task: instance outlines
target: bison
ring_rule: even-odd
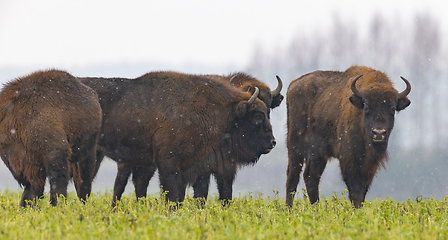
[[[90,194],[92,181],[92,165],[95,159],[97,141],[101,125],[101,110],[96,93],[91,89],[66,72],[55,70],[35,72],[27,76],[16,79],[6,84],[0,93],[0,156],[15,178],[24,189],[20,203],[20,207],[25,207],[34,200],[43,196],[45,181],[48,176],[50,187],[50,203],[55,206],[59,195],[67,196],[67,187],[69,179],[68,163],[77,171],[73,177],[78,196],[83,201]]]
[[[388,140],[394,124],[395,113],[401,111],[411,104],[407,97],[411,89],[411,85],[405,78],[401,77],[406,84],[406,89],[402,92],[398,93],[385,73],[363,66],[353,66],[344,72],[332,71],[316,71],[302,76],[292,81],[287,90],[287,137],[288,159],[286,190],[286,204],[292,206],[294,194],[298,185],[300,173],[305,160],[306,165],[303,176],[310,202],[314,203],[319,200],[318,184],[328,160],[333,157],[339,159],[341,173],[349,192],[349,198],[356,208],[361,207],[373,178],[380,166],[384,166],[387,156],[387,150]]]
[[[238,166],[255,163],[261,155],[269,152],[275,145],[269,118],[269,109],[261,100],[257,99],[260,90],[256,87],[253,95],[230,86],[228,81],[224,83],[203,76],[183,74],[172,72],[152,72],[135,79],[113,78],[81,78],[82,82],[91,87],[98,93],[103,112],[103,120],[99,143],[98,161],[105,155],[118,162],[118,172],[114,187],[114,198],[111,206],[120,198],[130,174],[132,171],[137,198],[145,196],[148,183],[154,172],[158,167],[161,186],[168,191],[167,200],[178,202],[183,200],[187,184],[193,185],[200,179],[213,173],[219,177],[218,185],[225,193],[231,192],[232,184]]]
[[[280,94],[283,85],[280,77],[276,76],[278,84],[275,90],[271,91],[269,87],[265,84],[256,79],[249,75],[244,73],[238,72],[238,73],[227,75],[229,76],[213,75],[203,75],[206,77],[221,82],[225,84],[229,83],[230,85],[235,87],[243,91],[251,92],[252,94],[255,92],[255,88],[258,88],[259,90],[258,98],[264,102],[269,109],[278,107],[281,103],[284,97],[281,93]],[[199,178],[193,186],[194,192],[194,198],[202,198],[207,199],[210,180],[210,175],[204,175]],[[219,193],[219,199],[226,201],[232,199],[232,192],[231,188],[227,191],[220,182],[222,182],[219,175],[215,174],[216,179]],[[229,184],[232,185],[234,179],[232,179],[232,183]]]

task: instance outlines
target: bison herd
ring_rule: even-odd
[[[283,100],[281,79],[277,76],[278,85],[273,91],[265,84],[245,73],[236,73],[228,75],[195,75],[172,72],[151,72],[135,79],[75,77],[64,71],[50,70],[36,72],[6,83],[0,93],[0,156],[14,177],[24,189],[19,207],[32,205],[43,196],[46,179],[50,182],[50,203],[56,206],[58,197],[67,195],[67,185],[72,178],[78,196],[83,202],[89,197],[93,181],[105,156],[115,161],[118,169],[113,191],[112,207],[118,203],[131,174],[137,199],[146,196],[148,183],[158,169],[161,190],[166,193],[167,201],[178,203],[183,202],[187,185],[194,188],[194,198],[207,199],[211,174],[216,180],[220,199],[226,204],[232,197],[232,187],[238,168],[257,163],[261,155],[269,153],[276,145],[270,120],[270,110],[279,106]],[[364,66],[353,66],[344,72],[332,71],[316,71],[302,76],[292,81],[287,89],[287,137],[288,159],[286,190],[286,204],[292,206],[302,167],[306,165],[303,175],[310,203],[319,201],[319,180],[330,157],[339,159],[342,177],[347,186],[350,199],[356,208],[361,207],[373,178],[380,166],[385,164],[389,137],[394,125],[395,113],[406,108],[411,103],[407,96],[412,88],[405,77],[406,89],[398,93],[385,73]]]

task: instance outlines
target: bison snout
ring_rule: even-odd
[[[387,130],[383,129],[372,129],[372,138],[374,142],[381,142],[386,140],[387,139],[386,134],[387,134]]]
[[[271,151],[276,145],[276,141],[275,139],[271,139],[271,141],[266,141],[265,144],[261,145],[263,150],[262,149],[262,154],[266,154],[270,152],[271,152]]]
[[[276,146],[276,141],[274,138],[271,142],[272,149],[273,148]]]

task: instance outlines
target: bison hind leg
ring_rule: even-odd
[[[48,159],[46,170],[50,185],[50,203],[55,207],[57,203],[57,198],[62,194],[66,199],[67,195],[67,188],[69,180],[68,160],[70,159],[71,152],[69,148],[64,149],[56,150],[55,151],[47,155]]]
[[[96,141],[96,134],[88,135],[89,137],[85,138],[77,139],[72,149],[72,153],[70,161],[72,163],[73,175],[73,179],[77,193],[78,198],[84,203],[89,195],[90,197],[92,184],[93,179],[97,172],[102,159],[104,156],[103,152],[97,152]],[[96,161],[99,154],[101,158],[99,161]]]
[[[315,153],[311,153],[307,160],[305,169],[303,175],[308,195],[311,205],[319,200],[319,183],[323,172],[326,166],[327,162],[327,158]]]
[[[133,165],[125,163],[117,163],[117,173],[116,178],[114,184],[113,197],[111,205],[112,208],[116,207],[117,203],[121,198],[127,184],[127,182],[131,174],[132,169]]]
[[[73,177],[73,179],[78,198],[83,202],[85,202],[87,198],[88,197],[89,197],[91,192],[92,178],[93,180],[92,171],[93,171],[92,167],[94,160],[90,158],[83,161],[75,163],[72,163]]]
[[[304,162],[304,161],[307,156],[307,149],[302,139],[299,141],[294,139],[294,143],[298,144],[292,144],[292,140],[288,139],[288,163],[287,170],[286,193],[286,203],[288,206],[292,206],[294,196],[297,189],[297,185],[299,184],[300,176]]]

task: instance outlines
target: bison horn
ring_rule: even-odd
[[[280,94],[281,91],[283,86],[282,81],[278,75],[276,75],[277,81],[278,81],[278,85],[276,89],[272,91],[271,92],[271,96],[274,97]]]
[[[353,79],[351,85],[351,89],[354,94],[359,97],[362,97],[363,93],[358,89],[356,87],[356,83],[359,78],[363,76],[362,74],[360,75],[359,75]]]
[[[249,104],[252,104],[258,96],[259,92],[259,88],[257,87],[255,87],[255,91],[254,93],[248,101]]]
[[[411,89],[411,85],[408,80],[401,76],[400,77],[406,84],[406,89],[398,94],[398,99],[400,99],[404,98],[410,93]]]
[[[234,86],[234,82],[236,78],[238,75],[239,74],[236,74],[230,79],[229,84],[230,86]]]

